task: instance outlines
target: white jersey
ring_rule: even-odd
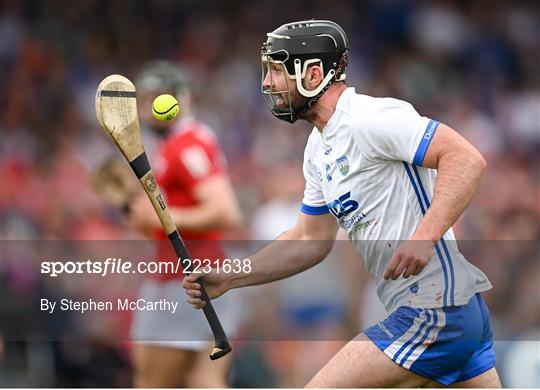
[[[465,305],[475,293],[491,289],[491,285],[484,273],[468,262],[458,250],[452,230],[448,231],[435,247],[435,255],[420,274],[406,279],[401,277],[396,280],[383,280],[383,274],[400,240],[406,240],[413,234],[430,205],[436,177],[436,170],[428,169],[421,166],[426,151],[439,123],[419,115],[409,103],[391,98],[375,98],[355,93],[354,88],[347,88],[338,100],[336,110],[321,134],[315,127],[306,145],[303,168],[306,184],[301,212],[314,215],[330,212],[337,218],[339,225],[347,231],[357,250],[364,259],[366,267],[377,283],[378,295],[387,310],[391,313],[400,306],[409,306],[419,308],[434,308]]]

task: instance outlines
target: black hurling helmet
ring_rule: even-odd
[[[339,25],[331,21],[319,20],[309,20],[285,24],[270,33],[267,33],[267,40],[263,44],[261,55],[263,70],[263,82],[269,72],[270,76],[270,86],[262,87],[263,95],[267,104],[273,115],[282,120],[293,123],[315,103],[334,82],[345,80],[346,76],[345,72],[348,60],[349,43],[345,33]],[[293,107],[291,101],[291,95],[287,85],[287,90],[277,91],[272,89],[272,72],[270,72],[271,64],[283,64],[287,82],[295,82],[299,94],[306,98],[301,107]],[[304,88],[302,81],[306,74],[307,67],[312,64],[318,64],[322,67],[324,78],[322,82],[315,90],[309,91]],[[288,106],[283,102],[282,94],[288,94]]]
[[[163,60],[158,60],[144,63],[136,79],[137,90],[140,92],[153,92],[168,93],[172,92],[176,97],[181,96],[190,92],[190,85],[181,68],[175,64],[171,62]]]

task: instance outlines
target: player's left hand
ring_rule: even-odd
[[[400,245],[396,250],[390,262],[385,271],[383,276],[385,280],[389,279],[396,280],[399,276],[403,275],[404,278],[408,278],[412,275],[418,275],[428,263],[434,255],[434,242],[430,240],[420,239],[413,236],[407,241]]]
[[[145,230],[161,226],[160,225],[160,222],[155,211],[154,210],[152,205],[149,200],[145,194],[140,194],[139,196],[135,197],[130,207],[129,219],[131,224],[136,228],[141,230]]]

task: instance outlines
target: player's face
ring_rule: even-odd
[[[286,73],[283,64],[269,62],[266,65],[266,70],[263,81],[263,90],[271,92],[275,97],[275,106],[282,108],[288,107],[288,103],[290,98],[291,87]]]
[[[263,94],[268,105],[274,115],[287,117],[293,111],[297,111],[305,103],[305,98],[300,95],[296,87],[295,80],[291,79],[288,75],[283,64],[272,62],[263,62],[263,75],[262,86]]]

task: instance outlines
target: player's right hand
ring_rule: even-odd
[[[201,309],[205,304],[201,297],[201,284],[197,282],[201,280],[210,299],[214,299],[225,293],[228,289],[226,281],[228,276],[226,273],[217,272],[215,269],[211,269],[209,273],[192,273],[184,277],[183,286],[188,296],[187,302],[194,306],[196,309]]]

